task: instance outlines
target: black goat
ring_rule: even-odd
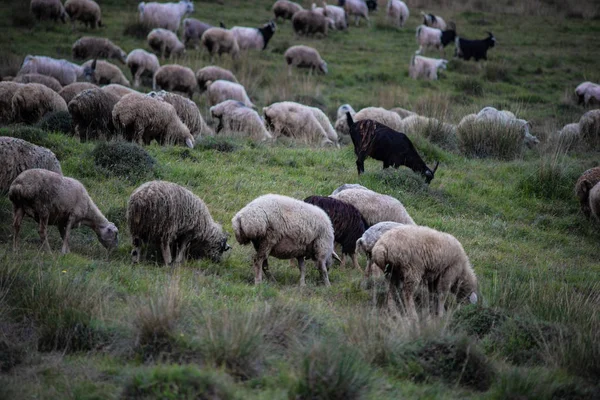
[[[461,38],[457,36],[455,40],[455,57],[464,58],[466,61],[473,57],[478,62],[480,59],[487,60],[487,53],[488,49],[494,47],[496,43],[496,39],[491,32],[488,32],[488,37],[482,40],[470,40]]]
[[[402,164],[414,171],[421,173],[425,178],[426,183],[430,183],[433,178],[439,164],[437,161],[433,170],[428,167],[419,155],[409,138],[403,133],[394,130],[373,120],[363,120],[354,122],[350,113],[346,113],[350,134],[357,157],[356,163],[359,175],[364,172],[364,160],[369,156],[377,160],[383,161],[383,169],[390,167],[398,168]]]
[[[304,202],[317,206],[324,210],[331,220],[334,231],[334,241],[342,246],[342,250],[343,256],[341,266],[343,267],[345,263],[347,254],[351,257],[355,268],[361,269],[358,263],[356,251],[356,242],[363,234],[368,227],[368,225],[358,210],[353,206],[335,198],[319,196],[311,196],[304,199]]]

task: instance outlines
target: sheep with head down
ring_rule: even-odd
[[[237,59],[240,51],[240,47],[232,31],[218,27],[213,27],[204,32],[201,38],[202,45],[206,48],[210,55],[211,63],[215,54],[219,56],[226,53],[231,55],[232,59]]]
[[[302,35],[306,36],[320,34],[325,37],[326,37],[328,33],[329,23],[326,17],[320,13],[313,10],[302,10],[295,13],[292,19],[293,30],[296,36]]]
[[[21,88],[25,84],[18,83],[11,81],[0,81],[0,124],[9,124],[13,122],[14,118],[12,106],[12,99],[17,90]]]
[[[402,28],[408,19],[410,14],[409,10],[407,6],[403,1],[399,0],[388,0],[386,11],[387,18],[391,23],[397,27]]]
[[[98,4],[92,0],[67,0],[64,5],[66,11],[69,16],[74,30],[75,26],[75,21],[80,21],[86,26],[90,26],[93,30],[97,27],[103,27],[101,10]]]
[[[191,134],[196,138],[200,138],[203,134],[212,136],[214,134],[211,128],[207,125],[202,116],[199,109],[193,101],[180,95],[163,91],[151,92],[147,95],[171,104],[175,109],[178,116],[181,120],[189,129]]]
[[[244,103],[234,100],[227,100],[210,108],[211,117],[218,121],[216,130],[216,134],[222,133],[226,135],[237,136],[248,136],[255,140],[259,140],[263,141],[272,139],[272,135],[268,132],[262,119],[259,115],[256,110],[246,106]]]
[[[376,271],[385,272],[385,265],[382,266],[372,263],[372,252],[373,248],[382,235],[390,230],[405,225],[401,223],[389,221],[383,221],[385,222],[380,222],[368,228],[356,242],[356,252],[363,251],[367,257],[367,264],[365,270],[365,277],[368,278],[373,274],[373,266],[379,267]]]
[[[84,36],[77,40],[72,47],[72,55],[74,59],[85,60],[96,58],[110,59],[115,59],[125,65],[127,54],[122,49],[107,38]]]
[[[34,73],[29,74],[23,74],[19,75],[13,79],[13,82],[21,83],[25,84],[30,83],[38,83],[48,87],[49,88],[58,93],[62,90],[62,85],[54,78],[50,76]]]
[[[37,20],[52,20],[55,22],[57,22],[59,18],[63,23],[66,23],[67,14],[63,5],[60,0],[31,0],[30,6],[30,10]]]
[[[166,29],[156,28],[148,33],[147,40],[148,44],[153,51],[160,55],[161,59],[176,57],[181,57],[185,52],[185,46],[177,37],[174,33]]]
[[[162,65],[155,73],[153,79],[153,90],[157,91],[158,90],[175,91],[185,93],[191,100],[192,98],[197,86],[196,78],[193,71],[187,67],[175,64]]]
[[[22,86],[17,89],[14,94],[11,101],[12,112],[12,116],[15,122],[21,122],[33,124],[41,120],[44,115],[52,112],[63,111],[67,111],[67,105],[60,95],[46,86],[38,83],[30,83]]]
[[[271,256],[281,259],[297,259],[301,275],[300,280],[300,286],[306,286],[304,258],[315,260],[315,264],[326,286],[330,286],[327,269],[334,254],[334,234],[332,224],[328,216],[321,208],[290,197],[273,194],[268,194],[259,197],[249,203],[236,214],[231,221],[237,242],[243,245],[252,243],[256,251],[253,262],[255,277],[255,284],[261,284],[263,272],[270,277],[267,258]]]
[[[202,93],[207,90],[207,82],[212,81],[223,80],[232,82],[239,83],[237,79],[233,73],[229,70],[216,66],[207,66],[200,69],[196,72],[196,77],[199,91]]]
[[[114,84],[118,84],[129,87],[130,83],[120,69],[115,65],[105,61],[93,59],[86,62],[81,66],[85,69],[90,69],[94,70],[95,83],[102,85]]]
[[[65,101],[67,106],[71,100],[78,94],[84,90],[96,88],[97,86],[91,83],[87,82],[75,82],[63,87],[58,93]]]
[[[279,18],[291,20],[294,14],[299,11],[303,10],[303,8],[300,4],[287,0],[277,0],[273,5],[272,9],[276,21]]]
[[[84,90],[75,96],[68,104],[68,109],[72,119],[73,132],[83,143],[89,139],[95,140],[101,138],[106,140],[113,137],[115,132],[112,116],[112,111],[115,105],[120,99],[118,96],[106,92],[99,88],[93,88]]]
[[[327,63],[322,59],[318,51],[311,47],[303,45],[296,45],[287,49],[284,54],[284,58],[288,66],[288,75],[292,76],[292,67],[303,68],[309,68],[311,73],[314,71],[318,71],[324,74],[328,73]]]
[[[126,64],[129,68],[134,81],[134,87],[139,87],[141,82],[142,77],[146,77],[152,79],[156,71],[161,67],[157,56],[142,49],[135,49],[128,54],[125,61]]]
[[[443,70],[447,69],[448,60],[431,58],[418,55],[413,55],[410,62],[409,67],[409,77],[416,80],[416,79],[437,80],[438,78],[438,70],[442,69]]]
[[[587,170],[580,176],[576,182],[575,187],[575,194],[579,200],[581,210],[585,216],[589,218],[591,214],[590,203],[589,198],[591,189],[595,187],[600,181],[600,167],[596,167]]]
[[[86,64],[88,66],[81,66],[63,59],[56,59],[45,56],[39,56],[27,55],[24,60],[18,75],[37,73],[38,74],[50,76],[56,79],[61,85],[65,86],[78,81],[87,81],[93,83],[97,83],[95,75],[96,63]]]
[[[249,107],[255,108],[255,105],[251,101],[246,92],[245,88],[241,84],[224,80],[218,80],[214,81],[210,81],[206,82],[207,90],[208,102],[211,107],[226,100],[236,100],[241,102],[245,105]]]
[[[356,112],[352,107],[352,106],[348,104],[344,104],[338,108],[337,113],[337,118],[334,127],[336,132],[340,135],[349,135],[349,128],[347,122],[346,113],[350,113],[355,118]]]
[[[355,21],[355,25],[358,26],[361,18],[366,20],[370,27],[369,13],[369,9],[367,3],[363,0],[339,0],[338,3],[339,6],[343,6],[348,16],[353,16]]]

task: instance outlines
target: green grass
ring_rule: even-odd
[[[582,171],[598,165],[598,149],[579,145],[567,152],[551,138],[565,123],[576,122],[585,111],[571,96],[573,88],[583,80],[600,81],[595,55],[600,52],[598,10],[593,2],[532,1],[511,3],[470,1],[441,8],[438,2],[408,3],[412,13],[404,30],[386,27],[382,10],[373,17],[372,28],[351,26],[348,32],[331,32],[327,39],[295,39],[289,21],[279,25],[267,51],[250,53],[234,63],[227,56],[216,63],[233,70],[259,108],[278,100],[293,100],[320,107],[332,118],[340,104],[349,103],[357,110],[365,106],[402,107],[454,124],[487,105],[510,110],[533,123],[533,133],[543,141],[536,149],[508,153],[507,160],[465,157],[458,138],[436,125],[411,138],[429,166],[441,161],[431,186],[407,169],[382,171],[380,162],[366,160],[366,173],[357,178],[351,144],[338,149],[311,148],[288,141],[261,145],[239,138],[203,137],[193,149],[152,144],[142,150],[120,143],[82,143],[60,131],[67,121],[56,120],[40,128],[17,126],[1,127],[0,134],[20,137],[51,149],[59,158],[64,174],[81,180],[102,212],[119,227],[120,247],[109,256],[88,227],[72,230],[70,255],[60,256],[60,237],[55,227],[49,229],[52,253],[41,253],[36,223],[25,219],[19,254],[12,254],[12,205],[6,197],[0,197],[0,371],[0,398],[87,399],[149,398],[234,398],[255,399],[334,398],[393,399],[402,398],[587,398],[599,390],[600,264],[598,259],[599,225],[583,218],[572,188]],[[253,286],[252,248],[235,244],[219,264],[193,259],[174,271],[153,260],[135,266],[130,263],[131,240],[125,221],[126,202],[135,188],[147,179],[162,179],[185,185],[205,201],[213,217],[231,234],[231,216],[262,193],[278,193],[302,199],[310,195],[327,195],[343,183],[358,183],[400,199],[416,222],[453,234],[462,242],[479,278],[481,304],[476,307],[450,307],[444,319],[424,319],[416,327],[385,313],[383,281],[364,282],[361,272],[334,266],[330,271],[331,288],[323,287],[317,271],[309,267],[306,288],[298,288],[299,271],[283,260],[269,260],[274,279],[258,287]],[[26,53],[70,58],[70,45],[81,35],[107,36],[126,51],[147,47],[136,17],[137,1],[101,0],[105,28],[94,31],[68,25],[34,22],[28,11],[28,2],[13,0],[0,4],[0,75],[15,75]],[[420,10],[437,13],[456,23],[461,36],[478,39],[491,29],[498,41],[486,64],[452,60],[437,82],[409,80],[408,62],[416,47],[414,33]],[[271,1],[196,2],[196,18],[215,24],[257,26],[270,18]],[[301,43],[316,47],[328,63],[330,74],[310,77],[301,70],[288,77],[282,54],[288,46]],[[190,49],[179,62],[196,70],[209,63],[207,53]],[[193,98],[208,118],[206,97],[197,95]]]

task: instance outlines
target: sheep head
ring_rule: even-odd
[[[112,222],[108,222],[99,226],[95,230],[95,231],[100,242],[106,249],[111,250],[117,247],[118,243],[118,229]]]

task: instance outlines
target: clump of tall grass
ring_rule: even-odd
[[[474,96],[479,97],[484,95],[484,85],[480,78],[468,77],[455,81],[454,85],[457,90],[463,93],[464,96]]]
[[[523,133],[520,124],[507,124],[498,120],[492,121],[481,121],[464,123],[457,125],[457,133],[458,145],[461,151],[469,157],[484,158],[490,157],[502,160],[511,160],[521,156],[523,148]]]
[[[452,114],[451,106],[452,102],[451,98],[447,95],[434,94],[429,96],[422,97],[415,106],[415,112],[420,115],[429,117],[427,123],[421,123],[414,127],[418,134],[423,137],[447,150],[453,151],[457,150],[456,127],[452,124],[448,123]]]

